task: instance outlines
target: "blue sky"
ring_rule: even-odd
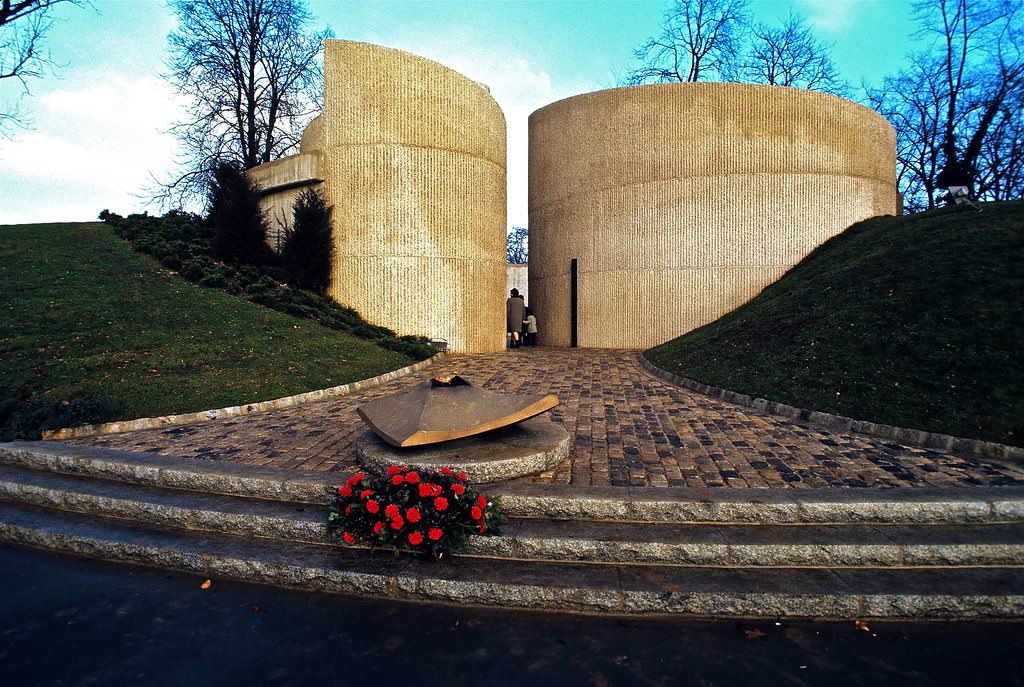
[[[61,6],[46,45],[61,66],[56,75],[29,83],[32,94],[21,102],[32,121],[32,128],[15,132],[13,140],[0,139],[0,224],[10,223],[93,220],[104,207],[122,215],[146,209],[144,191],[153,176],[164,178],[173,164],[176,144],[166,131],[180,117],[185,105],[160,76],[165,70],[167,35],[175,26],[175,18],[162,0],[93,0],[94,9]],[[661,0],[621,1],[612,0],[308,0],[319,25],[329,24],[338,38],[378,43],[432,59],[487,85],[507,116],[509,139],[509,226],[526,226],[526,132],[529,113],[552,102],[578,94],[616,86],[618,77],[633,68],[632,49],[657,31],[667,3]],[[911,46],[910,0],[751,0],[756,20],[774,23],[793,11],[807,18],[820,40],[834,44],[831,56],[849,82],[879,84],[884,76],[897,70]],[[0,101],[10,95],[0,89]]]

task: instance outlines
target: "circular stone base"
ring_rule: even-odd
[[[402,448],[386,443],[369,429],[356,440],[356,455],[362,466],[372,473],[383,474],[392,465],[415,467],[419,469],[437,471],[445,467],[465,474],[470,481],[478,483],[492,483],[540,473],[553,468],[569,455],[569,435],[561,426],[550,420],[536,417],[518,423],[473,436],[431,445]]]

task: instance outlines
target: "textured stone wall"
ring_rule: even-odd
[[[453,352],[495,352],[504,348],[506,193],[506,128],[503,114],[486,87],[432,61],[382,46],[330,39],[325,42],[324,112],[304,132],[300,154],[251,171],[269,193],[263,201],[266,211],[277,217],[305,186],[318,185],[333,207],[334,257],[330,295],[343,304],[356,308],[367,320],[400,333],[446,339]]]
[[[870,109],[831,95],[789,88],[736,84],[696,83],[651,85],[607,90],[562,100],[532,113],[529,124],[529,225],[531,248],[529,276],[531,303],[545,324],[542,345],[570,345],[570,260],[578,259],[578,346],[645,349],[710,322],[752,298],[814,248],[858,220],[896,212],[895,134],[886,120]]]
[[[335,256],[331,296],[359,310],[367,319],[400,332],[446,339],[454,352],[489,352],[503,350],[506,210],[506,126],[502,112],[485,87],[437,63],[404,52],[365,43],[331,40],[325,42],[325,95],[322,131],[322,168],[328,200],[334,206]]]

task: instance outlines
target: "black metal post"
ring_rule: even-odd
[[[570,347],[578,347],[578,259],[572,258],[570,266]]]

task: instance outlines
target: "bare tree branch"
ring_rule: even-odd
[[[20,82],[20,92],[14,101],[0,104],[0,135],[7,135],[12,127],[25,127],[27,122],[21,110],[18,100],[29,92],[29,80],[43,77],[55,68],[55,64],[43,43],[45,36],[54,23],[52,12],[55,6],[64,3],[75,5],[88,5],[87,0],[0,0],[0,81],[9,80]]]
[[[742,79],[749,82],[808,89],[843,95],[849,90],[847,85],[841,78],[829,55],[832,46],[817,40],[803,17],[791,13],[777,28],[760,23],[751,29],[751,47],[738,72]]]
[[[1002,200],[1024,196],[1021,158],[1024,98],[1024,35],[1021,4],[1013,0],[928,0],[917,3],[916,19],[922,24],[919,36],[934,39],[929,49],[911,56],[910,65],[886,81],[881,91],[868,91],[872,105],[890,119],[897,131],[899,178],[908,209],[929,208],[941,203],[950,185],[971,186],[978,199]]]
[[[634,56],[644,64],[625,79],[628,85],[665,82],[691,82],[726,78],[732,69],[732,60],[737,51],[739,37],[746,28],[748,0],[677,0],[665,13],[660,35],[651,38],[634,51]]]
[[[179,175],[153,189],[153,200],[162,205],[182,204],[202,196],[214,169],[227,162],[246,170],[284,156],[298,146],[303,128],[320,110],[322,94],[322,64],[320,60],[323,41],[332,35],[329,28],[315,34],[306,30],[312,19],[302,0],[176,0],[170,4],[178,16],[179,28],[169,36],[170,55],[168,79],[192,101],[191,117],[176,124],[172,129],[184,152]]]

